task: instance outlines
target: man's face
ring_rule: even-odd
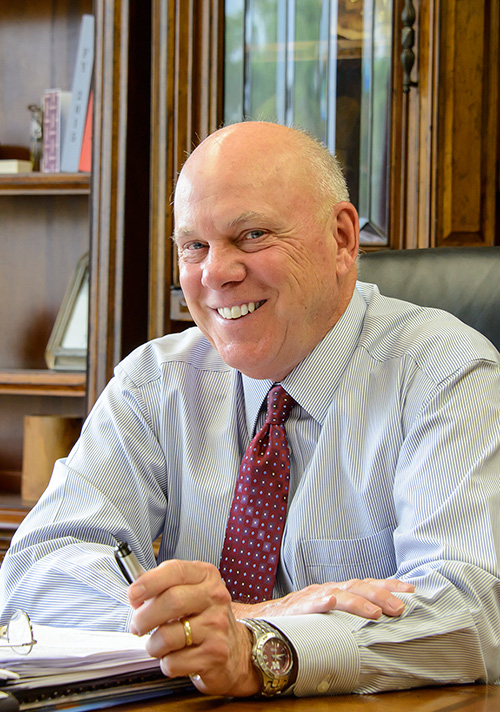
[[[339,292],[337,274],[347,270],[336,239],[340,203],[326,218],[304,173],[300,177],[289,161],[274,160],[271,146],[268,152],[228,151],[221,144],[192,156],[177,183],[175,205],[175,233],[179,256],[180,282],[192,317],[226,363],[252,377],[280,381],[307,356],[338,319],[347,305]]]

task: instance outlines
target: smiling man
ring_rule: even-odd
[[[358,244],[357,214],[347,195],[338,166],[333,159],[325,166],[324,151],[305,136],[272,124],[248,123],[227,128],[205,143],[186,162],[176,187],[175,220],[181,284],[192,316],[206,337],[228,364],[253,378],[280,381],[312,351],[345,311],[355,287]],[[303,165],[303,153],[311,159]],[[320,170],[325,180],[317,182]]]
[[[450,315],[381,296],[376,286],[357,282],[358,221],[338,165],[326,149],[302,132],[261,121],[224,127],[206,139],[186,160],[175,190],[175,229],[181,284],[196,327],[149,342],[124,359],[94,408],[70,457],[57,463],[48,489],[17,532],[0,573],[2,617],[23,606],[36,622],[152,633],[147,645],[167,676],[189,675],[202,693],[232,695],[365,693],[435,684],[495,681],[500,677],[500,356],[488,341]],[[126,540],[147,571],[128,588],[111,554],[117,540]],[[152,543],[163,535],[157,561]]]

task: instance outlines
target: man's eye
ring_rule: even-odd
[[[195,241],[197,242],[191,242],[185,245],[183,248],[184,251],[195,251],[203,249],[205,246],[205,244],[200,242]]]
[[[265,230],[256,229],[252,230],[247,233],[246,234],[246,238],[251,240],[255,240],[261,237],[265,234]]]

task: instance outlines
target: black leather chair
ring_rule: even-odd
[[[500,247],[453,247],[406,250],[390,250],[361,254],[358,260],[358,280],[377,284],[382,294],[426,306],[436,307],[448,311],[483,334],[500,350]]]

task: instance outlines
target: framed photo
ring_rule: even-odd
[[[79,261],[75,269],[56,319],[45,353],[45,359],[49,369],[62,370],[85,371],[87,366],[88,336],[89,282],[89,257],[86,253]]]

